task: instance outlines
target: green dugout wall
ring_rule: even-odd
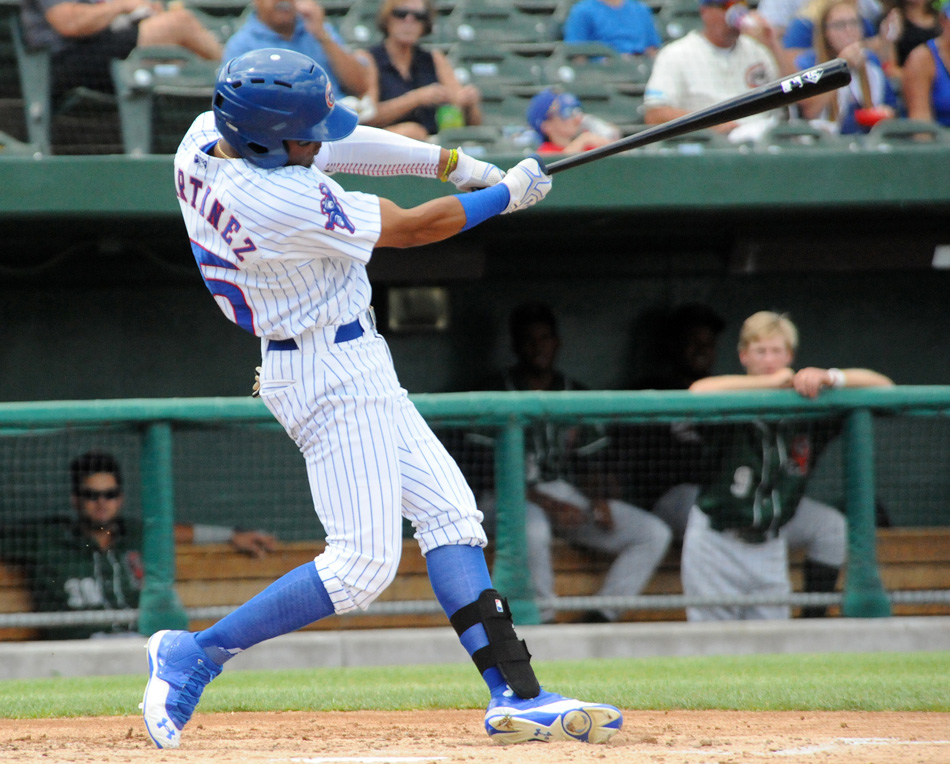
[[[443,332],[386,332],[403,382],[412,393],[463,390],[490,368],[510,361],[504,319],[513,306],[527,297],[550,301],[562,321],[562,367],[594,388],[623,388],[647,369],[651,314],[678,303],[697,300],[709,303],[727,319],[717,370],[737,371],[733,348],[740,322],[763,307],[789,312],[802,330],[801,364],[873,366],[904,384],[950,383],[950,171],[950,149],[943,145],[707,151],[694,154],[643,150],[597,162],[559,175],[549,199],[533,210],[493,220],[445,244],[411,251],[378,251],[370,267],[382,318],[391,288],[419,284],[444,287],[449,297],[450,325]],[[223,320],[200,280],[191,256],[174,196],[171,157],[96,157],[6,158],[0,161],[0,303],[0,400],[245,395],[260,354],[257,341]],[[346,177],[347,187],[374,191],[409,206],[454,189],[430,180]],[[517,158],[498,157],[503,167]]]

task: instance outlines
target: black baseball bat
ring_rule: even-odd
[[[852,80],[847,63],[838,57],[833,60],[787,76],[706,108],[651,127],[601,147],[561,159],[546,165],[545,171],[550,174],[573,168],[614,154],[755,114],[789,105],[800,100],[831,91],[847,85]]]

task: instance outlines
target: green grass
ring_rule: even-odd
[[[570,696],[609,701],[625,709],[657,710],[674,709],[924,711],[950,711],[950,652],[824,654],[661,658],[537,663],[537,672],[544,686]],[[406,710],[424,708],[482,708],[486,699],[485,689],[469,663],[451,665],[257,672],[227,671],[205,693],[200,707],[203,712],[302,710]],[[64,716],[138,714],[145,676],[0,681],[0,718],[40,718]]]

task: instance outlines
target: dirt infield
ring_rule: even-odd
[[[711,711],[626,712],[625,727],[607,745],[593,746],[570,743],[532,744],[504,747],[491,743],[482,730],[482,713],[475,711],[420,711],[404,712],[198,714],[187,729],[183,749],[159,752],[150,742],[139,717],[121,717],[36,720],[0,720],[0,761],[5,763],[96,762],[163,762],[231,764],[257,763],[294,764],[445,762],[449,764],[566,764],[648,762],[652,764],[742,764],[766,762],[789,764],[944,764],[950,760],[950,715],[938,713],[715,712]]]

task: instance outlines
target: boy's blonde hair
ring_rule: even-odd
[[[780,314],[770,311],[761,311],[754,314],[745,320],[740,331],[738,348],[739,352],[744,351],[751,343],[763,340],[776,335],[781,335],[785,340],[788,348],[793,354],[798,348],[798,330],[786,314]]]

